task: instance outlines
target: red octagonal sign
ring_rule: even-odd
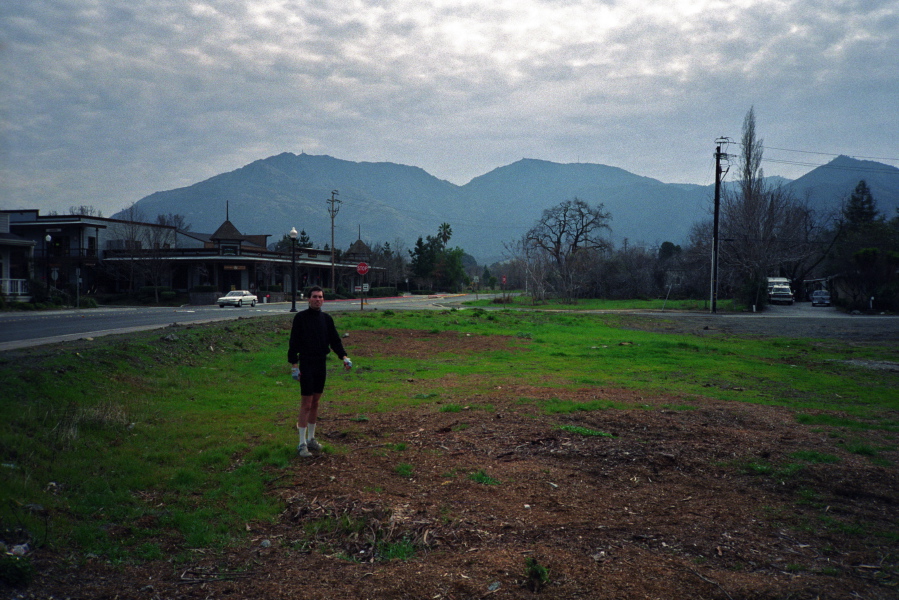
[[[356,271],[357,269],[357,273],[361,275],[365,275],[369,270],[369,266],[368,264],[364,262],[360,262],[357,266]]]

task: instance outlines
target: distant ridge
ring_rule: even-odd
[[[306,232],[318,248],[330,242],[330,222],[326,202],[334,189],[341,204],[335,223],[335,246],[346,249],[358,237],[359,227],[367,244],[400,242],[409,250],[419,236],[434,235],[443,221],[452,226],[451,246],[460,246],[484,264],[503,258],[505,245],[516,240],[540,218],[543,210],[575,197],[594,205],[601,201],[612,216],[612,240],[619,245],[626,237],[631,244],[657,245],[665,241],[684,244],[694,223],[709,218],[713,186],[668,184],[615,167],[590,163],[559,163],[527,158],[495,169],[461,186],[437,178],[418,167],[385,162],[351,162],[324,155],[295,154],[284,152],[186,187],[152,194],[138,201],[136,206],[149,220],[166,213],[183,214],[194,232],[214,232],[225,219],[226,202],[230,205],[230,221],[244,235],[268,234],[274,242],[293,227]],[[868,182],[882,212],[892,216],[899,205],[899,169],[878,163],[841,157],[787,184],[801,199],[807,195],[817,210],[834,210],[862,178]]]

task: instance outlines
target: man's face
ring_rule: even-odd
[[[323,292],[319,291],[315,291],[310,294],[309,300],[309,307],[313,309],[321,309],[324,301]]]

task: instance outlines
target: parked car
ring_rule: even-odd
[[[781,285],[774,285],[769,294],[769,303],[772,304],[783,303],[792,305],[794,302],[794,296],[789,286]]]
[[[831,306],[831,296],[829,292],[825,290],[815,290],[811,296],[812,306]]]
[[[257,296],[246,290],[234,290],[222,297],[218,298],[217,302],[222,309],[227,305],[238,307],[240,307],[244,304],[249,304],[254,307],[257,302]]]

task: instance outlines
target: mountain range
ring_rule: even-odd
[[[544,210],[576,197],[594,206],[600,202],[611,215],[612,242],[655,246],[665,241],[684,244],[694,223],[710,219],[714,185],[665,183],[611,166],[587,163],[563,164],[527,158],[491,171],[461,186],[436,178],[420,168],[392,163],[351,162],[324,155],[281,153],[187,187],[154,193],[136,202],[136,208],[149,221],[159,214],[181,214],[194,232],[213,233],[227,217],[244,234],[269,234],[273,243],[294,227],[308,234],[316,248],[331,244],[330,198],[340,200],[334,220],[334,246],[346,249],[358,238],[371,245],[388,242],[394,247],[412,248],[419,236],[436,235],[440,224],[449,222],[453,234],[449,245],[461,247],[484,265],[503,258],[505,245],[522,237],[540,218]],[[882,213],[893,218],[899,205],[899,169],[888,165],[841,156],[793,181],[776,179],[821,213],[837,209],[863,178],[867,182]]]

